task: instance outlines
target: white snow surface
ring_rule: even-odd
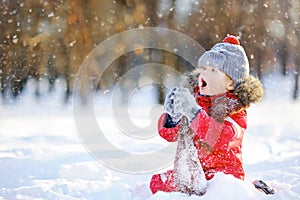
[[[152,196],[149,187],[149,183],[152,175],[172,168],[172,166],[154,172],[141,174],[131,174],[118,172],[107,167],[95,160],[82,144],[77,132],[73,116],[73,108],[71,102],[65,105],[61,104],[63,91],[58,87],[50,94],[42,94],[38,101],[33,97],[34,89],[32,82],[28,84],[28,88],[16,103],[7,104],[0,104],[0,200],[25,199],[64,199],[68,200],[87,199],[91,200],[108,199],[152,199],[200,199],[204,200],[223,199],[280,199],[289,200],[300,199],[300,126],[299,121],[300,103],[292,100],[292,76],[283,77],[274,73],[264,77],[263,81],[267,96],[261,104],[252,106],[248,111],[248,128],[245,134],[243,145],[243,155],[246,177],[244,181],[219,173],[208,183],[207,193],[200,197],[194,195],[190,196],[182,193],[167,193],[159,192]],[[128,151],[137,152],[153,152],[167,144],[163,139],[156,137],[148,141],[143,141],[137,146],[136,141],[123,136],[116,126],[111,116],[105,114],[105,107],[110,104],[109,99],[105,96],[106,92],[96,94],[95,113],[102,113],[100,119],[105,121],[104,126],[115,144]],[[142,90],[132,97],[132,104],[129,113],[134,123],[143,126],[149,125],[150,121],[149,105],[153,105],[151,92]],[[253,188],[251,182],[257,179],[262,179],[276,190],[276,195],[265,195]]]

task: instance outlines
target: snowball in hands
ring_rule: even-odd
[[[201,108],[197,103],[194,96],[190,93],[188,89],[184,88],[174,88],[173,91],[174,95],[173,96],[173,112],[175,113],[179,113],[182,115],[186,116],[190,122],[194,119],[197,114],[201,109]]]

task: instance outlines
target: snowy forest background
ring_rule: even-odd
[[[58,79],[65,82],[65,92],[61,102],[66,101],[71,97],[74,78],[82,62],[91,50],[103,41],[113,35],[129,29],[147,27],[163,27],[182,32],[194,39],[206,49],[223,39],[228,34],[238,35],[249,57],[252,73],[260,77],[275,68],[279,68],[283,75],[289,73],[293,74],[292,98],[299,99],[299,75],[300,16],[300,2],[296,0],[251,0],[247,1],[241,0],[148,0],[57,0],[53,1],[41,0],[1,0],[0,5],[0,89],[3,102],[11,101],[23,91],[29,79],[37,80],[35,94],[37,99],[41,93],[38,82],[46,79],[49,83],[49,91],[50,93]],[[109,68],[101,81],[94,81],[93,86],[98,90],[105,90],[110,88],[116,83],[117,79],[129,69],[141,64],[150,62],[156,54],[155,61],[172,67],[177,70],[182,71],[190,69],[187,64],[174,54],[153,49],[143,49],[125,54],[116,60]],[[159,102],[163,102],[164,90],[159,90]],[[117,51],[123,51],[121,41],[119,46],[113,47]],[[161,74],[160,81],[164,81],[166,74]]]
[[[300,0],[294,0],[52,0],[0,0],[0,178],[0,200],[15,199],[27,200],[54,199],[126,199],[204,199],[263,199],[289,200],[300,199],[300,164],[299,85],[300,57],[299,53],[300,41]],[[94,48],[116,34],[129,30],[148,27],[160,27],[178,31],[192,38],[206,49],[210,49],[216,42],[220,42],[227,34],[237,35],[245,49],[249,58],[252,73],[261,79],[266,95],[262,103],[249,108],[248,113],[248,126],[243,143],[243,157],[246,175],[245,181],[241,182],[229,176],[219,174],[210,182],[207,194],[202,197],[159,193],[153,196],[149,189],[149,182],[153,174],[172,168],[172,162],[167,166],[148,173],[132,174],[117,171],[100,163],[83,143],[82,136],[91,132],[92,128],[88,127],[83,132],[78,131],[78,124],[90,120],[85,111],[91,107],[87,102],[89,91],[93,91],[93,113],[106,138],[119,150],[133,154],[152,154],[170,145],[157,135],[157,119],[163,111],[162,105],[167,87],[178,81],[169,70],[156,70],[165,65],[181,73],[193,69],[191,64],[175,53],[157,49],[138,49],[124,54],[126,41],[121,40],[108,51],[120,55],[109,67],[101,66],[101,59],[96,66],[92,66],[87,80],[83,81],[79,91],[74,90],[77,73],[85,59]],[[276,189],[276,195],[268,196],[256,191],[250,183],[256,179],[262,179]],[[125,165],[129,163],[128,159],[105,149],[105,145],[98,141],[108,159],[114,159]],[[157,158],[153,156],[151,160],[138,163],[141,169],[146,168]],[[104,70],[101,80],[94,76]],[[131,72],[135,77],[125,76],[126,72]],[[192,49],[186,48],[187,54],[193,54]],[[164,65],[158,66],[150,63],[159,63]],[[170,152],[171,160],[174,153]]]

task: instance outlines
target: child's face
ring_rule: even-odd
[[[200,68],[200,73],[198,81],[200,92],[200,94],[207,95],[215,95],[225,93],[229,91],[234,89],[234,83],[232,79],[227,75],[221,71],[213,67],[207,66]]]

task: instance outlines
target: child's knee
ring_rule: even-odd
[[[163,182],[162,181],[160,177],[160,174],[156,174],[152,176],[150,183],[150,188],[153,194],[155,194],[159,189],[162,185]]]
[[[176,187],[174,183],[173,172],[174,171],[170,170],[166,172],[161,174],[156,174],[152,176],[150,183],[150,188],[153,194],[154,194],[158,191],[162,191],[167,192],[177,191]]]

